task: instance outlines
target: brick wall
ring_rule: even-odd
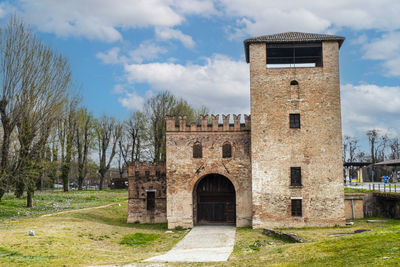
[[[228,178],[235,187],[236,195],[236,226],[251,226],[251,177],[250,154],[250,117],[245,115],[245,123],[240,123],[240,116],[234,115],[233,123],[229,123],[230,115],[222,116],[222,123],[219,123],[219,115],[209,117],[204,117],[199,125],[187,125],[184,117],[180,118],[177,125],[174,118],[167,118],[167,131],[166,135],[167,145],[167,160],[166,164],[167,174],[167,211],[168,227],[173,228],[177,226],[188,227],[193,227],[196,222],[195,189],[198,182],[207,174],[219,174]],[[232,145],[232,158],[222,158],[222,145],[227,142]],[[193,158],[193,146],[196,142],[201,143],[203,154],[202,158]]]
[[[307,68],[288,68],[266,69],[266,43],[250,44],[250,77],[251,111],[252,120],[251,129],[252,185],[253,217],[253,227],[257,228],[268,227],[291,227],[344,225],[344,201],[341,144],[341,122],[338,53],[338,42],[323,42],[323,67]],[[301,167],[302,177],[302,187],[290,187],[290,167]],[[291,217],[291,198],[302,198],[303,217]],[[301,129],[289,129],[289,113],[301,113]],[[292,80],[299,82],[298,86],[289,85]]]
[[[128,164],[129,197],[127,223],[159,223],[166,222],[166,177],[165,164],[162,163],[157,165],[149,162],[132,162]],[[155,206],[154,210],[147,210],[147,192],[155,192]]]

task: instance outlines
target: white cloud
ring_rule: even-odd
[[[191,48],[195,46],[195,42],[193,40],[191,36],[184,34],[179,30],[168,28],[162,27],[164,28],[157,28],[155,29],[156,39],[166,41],[174,39],[179,40],[185,47],[190,48]]]
[[[87,0],[83,1],[79,0],[58,1],[50,0],[17,0],[16,4],[24,18],[27,22],[38,27],[38,29],[45,32],[54,33],[59,36],[82,36],[89,39],[97,39],[108,42],[114,42],[122,39],[122,35],[119,29],[125,29],[141,27],[173,27],[179,25],[185,20],[185,16],[190,14],[201,15],[208,15],[216,12],[212,0],[111,0]]]
[[[125,92],[125,95],[122,97],[118,98],[118,100],[121,104],[124,107],[130,110],[137,110],[142,111],[145,100],[145,98],[140,96],[134,91],[132,92]]]
[[[114,47],[109,50],[105,52],[100,52],[96,54],[96,57],[100,59],[105,64],[122,64],[137,63],[141,63],[145,61],[153,60],[158,58],[160,54],[164,54],[168,51],[165,48],[157,45],[149,41],[144,41],[146,42],[141,43],[137,48],[123,53],[119,47]]]
[[[127,64],[125,67],[127,81],[132,84],[139,83],[145,83],[150,85],[152,89],[157,91],[164,90],[168,90],[178,97],[182,97],[195,106],[205,105],[211,109],[211,112],[220,113],[249,113],[249,69],[247,64],[243,61],[236,61],[221,55],[216,55],[207,59],[204,65],[190,64],[185,65],[170,63]],[[130,95],[126,95],[124,102],[126,106],[131,97]]]
[[[149,41],[148,41],[141,43],[136,49],[129,51],[129,55],[132,62],[138,63],[142,63],[143,61],[152,60],[158,58],[159,55],[162,54],[166,53],[167,51],[168,50],[163,47],[159,46]]]
[[[360,136],[364,136],[366,131],[370,129],[380,129],[382,133],[400,132],[400,120],[399,116],[400,112],[400,86],[380,86],[371,84],[353,85],[351,84],[341,85],[342,112],[343,130],[344,135]]]
[[[341,27],[346,27],[357,30],[373,29],[386,31],[400,28],[400,16],[398,16],[398,10],[400,10],[400,1],[396,0],[371,1],[359,0],[344,0],[326,1],[304,0],[300,1],[284,0],[277,1],[267,0],[219,0],[219,6],[221,6],[225,15],[238,19],[238,26],[236,29],[236,35],[240,34],[245,35],[258,35],[289,31],[329,32]]]
[[[400,76],[400,32],[391,32],[382,35],[379,39],[375,39],[368,43],[363,46],[364,54],[363,58],[367,59],[378,60],[382,60],[386,76]]]
[[[120,48],[118,47],[114,47],[112,48],[106,52],[100,52],[96,54],[96,57],[100,59],[101,59],[104,64],[119,64],[125,60],[120,57]]]

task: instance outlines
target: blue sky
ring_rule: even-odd
[[[299,1],[237,0],[70,0],[17,0],[12,1],[0,1],[0,17],[2,25],[6,23],[10,15],[16,13],[37,32],[40,39],[67,57],[71,65],[75,82],[81,86],[84,104],[96,115],[109,114],[121,119],[126,119],[131,111],[140,110],[148,97],[162,90],[169,90],[176,95],[184,98],[194,106],[207,105],[213,113],[249,113],[249,71],[244,59],[243,40],[250,37],[281,32],[294,31],[335,34],[347,37],[340,51],[340,61],[343,134],[363,137],[365,142],[365,130],[375,128],[394,137],[400,132],[400,10],[400,0],[343,0],[327,1],[303,0]]]

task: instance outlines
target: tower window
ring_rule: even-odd
[[[289,44],[281,43],[271,44],[267,44],[267,68],[283,68],[316,67],[322,67],[322,42],[316,42],[314,43],[293,43]]]
[[[291,212],[292,216],[299,217],[303,216],[302,215],[302,199],[292,199],[291,202]]]
[[[299,167],[291,167],[291,186],[300,186],[302,185],[301,180],[301,168]]]
[[[291,85],[298,85],[298,82],[296,80],[292,80],[290,84]]]
[[[290,114],[290,128],[300,128],[300,114]]]
[[[232,156],[232,147],[230,143],[225,143],[222,147],[222,157],[225,158],[231,158]]]
[[[146,192],[147,194],[146,200],[147,204],[147,210],[150,211],[154,211],[155,209],[155,192],[153,191],[148,191]]]
[[[202,145],[199,143],[195,143],[193,146],[193,158],[202,158]]]
[[[150,172],[151,171],[147,170],[145,172],[145,177],[148,178],[149,178],[150,174]]]

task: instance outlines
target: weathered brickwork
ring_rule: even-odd
[[[322,41],[323,67],[303,68],[266,68],[266,43],[254,43],[250,45],[250,78],[251,112],[252,119],[251,136],[253,224],[255,228],[318,226],[339,225],[344,224],[344,202],[341,143],[341,121],[338,56],[339,44],[334,41]],[[301,167],[302,181],[302,187],[290,187],[290,167]],[[302,198],[302,217],[291,216],[291,198]],[[299,113],[301,117],[301,129],[293,129],[289,127],[289,117],[290,113]],[[296,80],[299,85],[290,85],[292,80]]]
[[[152,163],[144,162],[131,162],[128,167],[129,194],[128,213],[127,223],[157,223],[166,222],[166,179],[165,164],[160,164],[156,165]],[[148,192],[154,192],[155,197],[154,204],[155,204],[154,209],[148,211],[147,204],[148,199],[147,196]]]
[[[160,166],[161,175],[156,174],[156,166],[133,163],[129,166],[129,203],[128,222],[168,222],[168,227],[190,227],[203,222],[235,222],[236,226],[252,226],[256,228],[272,228],[341,225],[345,223],[341,141],[341,118],[338,56],[343,37],[317,34],[284,33],[275,35],[252,38],[245,41],[246,60],[250,63],[250,95],[251,117],[245,115],[243,124],[239,115],[233,115],[232,122],[229,115],[222,115],[221,122],[218,115],[202,117],[200,124],[187,125],[186,117],[180,117],[176,122],[174,117],[166,117],[166,145],[167,159],[165,165]],[[280,49],[291,42],[302,48],[310,45],[322,52],[322,65],[319,57],[315,67],[267,68],[267,43]],[[156,192],[155,210],[149,212],[146,200],[146,193]],[[300,128],[290,128],[290,114],[300,114]],[[230,145],[226,151],[229,157],[223,157],[223,147],[226,143]],[[298,176],[300,172],[301,184]]]
[[[251,226],[251,177],[250,154],[250,117],[245,115],[245,124],[240,124],[240,116],[234,115],[234,124],[229,124],[229,115],[223,117],[223,124],[218,124],[218,116],[211,116],[211,125],[207,117],[202,119],[200,127],[195,124],[187,126],[184,118],[179,119],[179,126],[175,127],[175,118],[167,118],[167,132],[166,136],[167,142],[167,211],[168,227],[173,228],[177,226],[188,227],[193,227],[196,223],[196,209],[195,188],[197,183],[207,174],[219,174],[224,176],[230,180],[234,186],[236,194],[236,226]],[[222,147],[224,143],[230,143],[232,146],[232,158],[222,158]],[[199,142],[202,146],[202,158],[193,158],[193,145]]]

